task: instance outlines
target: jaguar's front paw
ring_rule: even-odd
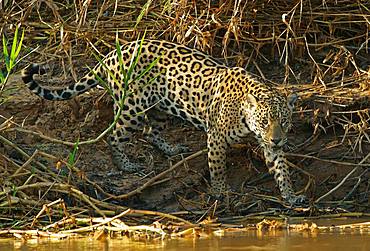
[[[173,156],[178,154],[190,152],[190,148],[186,146],[180,145],[182,144],[176,144],[178,145],[174,145],[168,155]]]
[[[231,187],[228,185],[224,184],[220,184],[218,185],[212,185],[209,190],[209,193],[211,197],[217,200],[222,201],[227,195],[227,194],[232,192]]]
[[[285,195],[284,199],[289,205],[293,207],[304,206],[308,204],[308,200],[306,196],[304,195],[297,195],[291,194],[286,196]]]

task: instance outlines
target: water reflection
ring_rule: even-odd
[[[303,250],[337,251],[342,250],[370,250],[370,235],[369,231],[351,230],[353,231],[321,232],[300,232],[278,231],[260,232],[262,231],[250,231],[239,233],[227,233],[221,237],[216,236],[184,239],[133,241],[127,238],[115,239],[95,240],[91,238],[62,240],[40,239],[26,241],[10,239],[0,240],[0,251],[20,250],[24,251],[31,250],[45,251],[54,250],[68,251],[103,250],[125,250],[129,251],[152,250],[180,251],[193,250],[211,251],[216,250],[228,251],[235,250]]]

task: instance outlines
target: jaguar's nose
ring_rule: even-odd
[[[279,137],[277,138],[275,138],[271,139],[271,142],[275,145],[277,146],[281,141],[283,139]]]

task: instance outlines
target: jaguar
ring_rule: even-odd
[[[34,77],[47,72],[42,66],[33,64],[23,70],[23,81],[33,93],[48,100],[68,100],[94,87],[102,85],[102,81],[109,85],[114,101],[113,107],[115,114],[120,114],[109,138],[114,163],[119,169],[129,172],[135,171],[142,166],[130,160],[125,152],[125,146],[133,133],[142,129],[147,122],[146,113],[152,109],[179,117],[207,133],[208,164],[211,182],[211,193],[219,195],[230,189],[226,181],[226,148],[250,135],[254,136],[263,150],[266,164],[270,173],[272,173],[283,199],[291,205],[300,204],[305,197],[294,192],[289,172],[289,166],[282,147],[287,143],[287,132],[291,128],[293,107],[297,99],[297,94],[284,95],[275,87],[255,77],[244,69],[239,67],[229,67],[201,51],[171,42],[155,40],[129,42],[107,54],[99,64],[77,82],[57,89],[42,86]],[[145,135],[147,140],[168,155],[176,155],[187,150],[181,145],[171,145],[161,135],[160,128],[155,127]],[[127,72],[130,66],[133,70],[127,82]],[[119,101],[123,102],[120,106]]]

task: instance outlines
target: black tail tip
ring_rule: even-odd
[[[34,74],[41,75],[46,73],[46,71],[43,67],[39,67],[41,66],[37,64],[32,64],[30,65],[22,71],[22,76],[33,76]]]
[[[22,71],[22,79],[24,83],[29,85],[32,83],[34,83],[33,76],[33,75],[37,74],[38,75],[44,74],[47,72],[43,68],[36,64],[33,64],[29,66]],[[31,89],[34,89],[34,85],[33,88]]]

